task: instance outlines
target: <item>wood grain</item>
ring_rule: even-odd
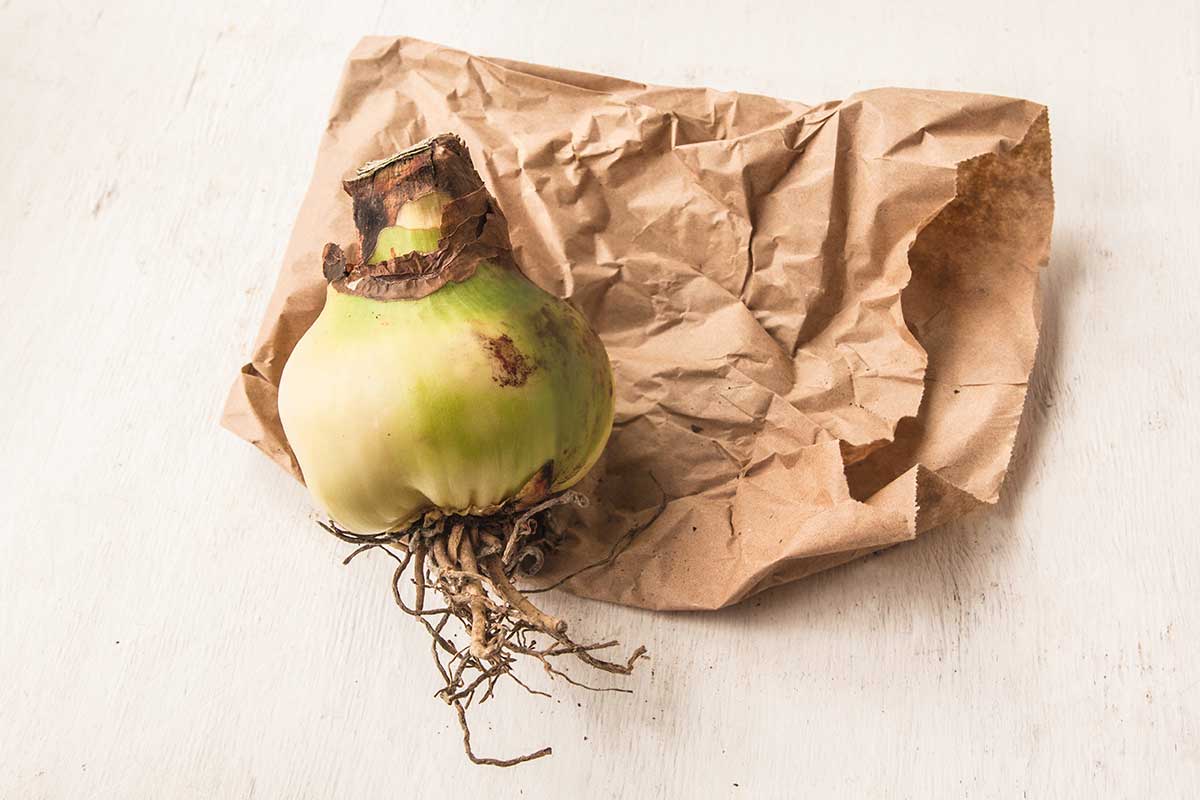
[[[1200,531],[1196,518],[1200,425],[1191,400],[1200,394],[1200,225],[1200,12],[1194,3],[1094,3],[1086,16],[1068,4],[840,3],[433,3],[116,3],[49,4],[0,0],[0,240],[4,247],[0,342],[0,798],[407,797],[453,780],[461,797],[1194,797],[1200,790]],[[1050,105],[1058,204],[1053,255],[1045,279],[1044,334],[1012,472],[999,507],[890,551],[712,615],[653,614],[550,595],[545,606],[585,629],[649,646],[653,661],[627,682],[637,694],[589,694],[560,685],[550,702],[509,693],[482,710],[475,746],[491,756],[553,743],[555,757],[506,772],[466,765],[452,715],[435,699],[424,635],[390,606],[388,564],[369,557],[340,568],[346,549],[314,526],[303,490],[215,423],[233,370],[244,361],[303,191],[343,58],[363,33],[406,33],[473,51],[664,83],[709,85],[820,101],[877,85],[927,86],[1025,96]]]

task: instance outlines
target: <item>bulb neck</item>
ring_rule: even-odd
[[[348,254],[335,244],[325,246],[324,275],[336,290],[383,300],[405,300],[427,296],[448,282],[466,280],[483,259],[513,266],[506,222],[474,168],[466,145],[455,135],[445,134],[428,139],[388,158],[366,164],[342,185],[351,198],[359,242]]]
[[[474,169],[465,143],[452,134],[442,134],[425,140],[385,159],[369,162],[358,169],[354,177],[343,182],[344,189],[352,198],[355,224],[359,234],[361,253],[366,257],[376,254],[379,234],[388,227],[418,228],[401,219],[401,211],[408,208],[426,213],[407,216],[430,216],[433,206],[437,207],[439,226],[445,206],[484,188],[484,184]]]
[[[367,260],[367,264],[377,264],[412,253],[430,253],[436,251],[440,243],[443,212],[450,199],[445,193],[435,191],[420,198],[409,201],[400,207],[395,225],[383,228],[378,234],[374,251]]]

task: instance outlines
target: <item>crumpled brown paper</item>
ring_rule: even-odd
[[[349,201],[339,182],[352,168],[446,130],[466,139],[481,174],[508,219],[516,259],[535,282],[577,304],[601,334],[615,366],[617,419],[605,456],[580,488],[597,502],[570,521],[570,536],[549,577],[616,555],[566,584],[578,594],[651,609],[712,609],[907,539],[996,498],[1006,471],[1034,358],[1039,320],[1038,272],[1047,260],[1053,207],[1047,110],[1032,102],[991,96],[901,89],[872,90],[816,106],[754,95],[642,85],[612,78],[476,56],[414,39],[366,38],[355,48],[345,70],[316,165],[255,350],[232,390],[222,422],[299,478],[278,419],[275,394],[285,360],[323,304],[322,245],[354,238]]]

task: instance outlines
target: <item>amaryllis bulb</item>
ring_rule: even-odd
[[[512,262],[503,219],[472,168],[464,144],[451,136],[432,139],[382,164],[369,165],[346,187],[353,197],[365,261],[348,265],[340,248],[326,247],[326,276],[329,280],[324,310],[296,346],[285,367],[279,391],[280,419],[312,495],[338,525],[357,534],[404,529],[427,511],[479,515],[532,504],[577,482],[597,460],[610,433],[613,415],[613,378],[604,346],[578,310],[530,282]]]

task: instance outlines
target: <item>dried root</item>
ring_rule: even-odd
[[[519,656],[539,662],[550,678],[560,677],[570,684],[598,691],[629,691],[624,689],[597,689],[573,679],[553,662],[567,655],[599,671],[627,675],[646,651],[639,646],[624,663],[600,659],[595,653],[619,644],[615,640],[581,645],[568,636],[566,621],[540,611],[513,582],[515,574],[534,575],[561,538],[544,518],[552,507],[569,503],[586,506],[586,498],[569,490],[521,513],[483,517],[429,515],[405,531],[365,536],[349,533],[330,523],[320,525],[341,540],[357,545],[343,563],[371,549],[379,548],[398,563],[393,575],[393,599],[403,611],[421,622],[432,637],[432,654],[444,686],[435,693],[454,709],[463,734],[464,751],[472,763],[508,767],[552,754],[550,746],[512,759],[479,758],[472,750],[466,711],[478,695],[481,704],[491,697],[498,682],[507,677],[533,695],[549,696],[524,684],[512,670]],[[457,618],[470,635],[466,646],[458,646],[445,628],[451,618]],[[401,587],[409,574],[414,588],[412,605],[406,604]],[[444,602],[440,607],[426,608],[428,589],[434,589]]]

